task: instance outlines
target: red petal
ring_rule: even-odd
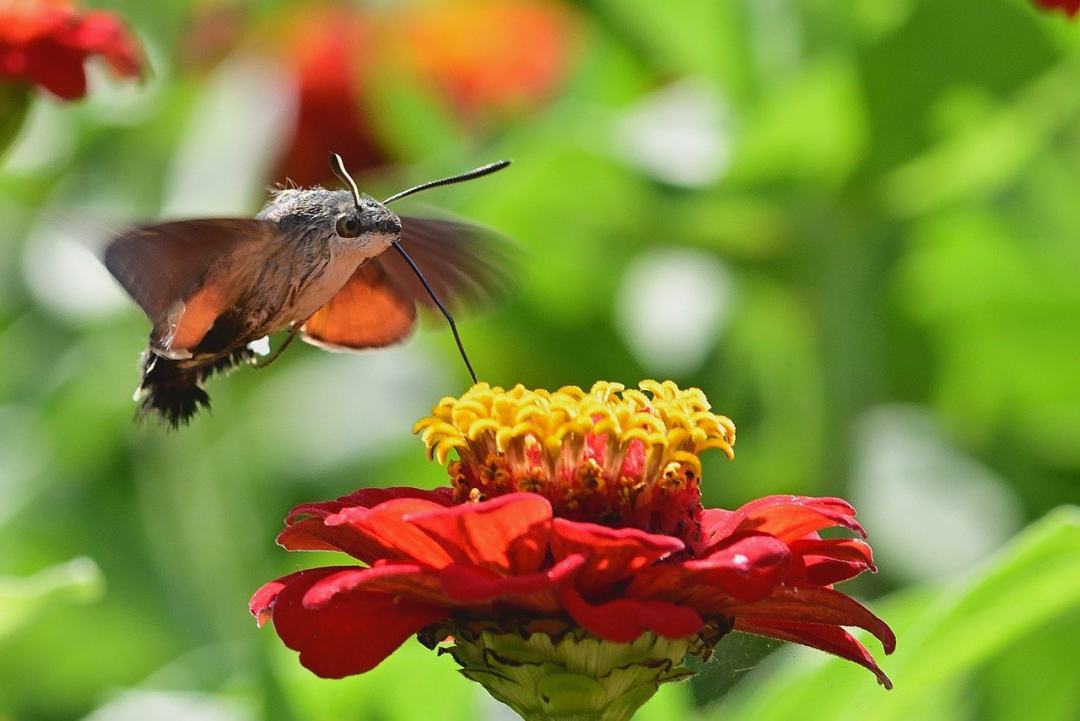
[[[311,587],[320,580],[345,569],[332,567],[297,573],[279,580],[280,588],[256,592],[261,606],[273,594],[269,608],[278,634],[287,647],[300,652],[300,662],[315,674],[327,678],[339,678],[368,671],[377,665],[412,635],[429,625],[445,619],[449,613],[445,608],[400,599],[384,594],[357,592],[342,595],[326,606],[316,609],[305,608],[301,600]],[[256,608],[253,598],[253,612],[264,614],[266,609]]]
[[[1080,0],[1035,0],[1038,5],[1047,10],[1060,10],[1070,17],[1075,17],[1080,11]]]
[[[255,592],[249,601],[249,611],[256,619],[258,627],[262,627],[270,618],[273,605],[278,595],[289,583],[305,574],[315,574],[328,569],[317,569],[309,571],[301,571],[266,583]]]
[[[749,536],[733,542],[703,559],[685,561],[678,564],[661,564],[647,569],[636,577],[627,592],[630,596],[668,599],[683,602],[694,597],[694,592],[702,587],[713,587],[723,590],[724,600],[720,605],[725,606],[738,600],[749,601],[766,597],[781,583],[787,571],[789,559],[788,545],[770,536]]]
[[[779,588],[771,597],[756,602],[734,605],[724,613],[746,623],[769,625],[779,623],[804,623],[859,627],[869,631],[881,641],[886,653],[893,653],[896,641],[895,636],[887,624],[852,598],[832,589],[809,586]]]
[[[540,495],[529,493],[515,493],[497,497],[488,501],[464,504],[432,512],[411,515],[403,520],[413,523],[439,542],[445,551],[459,563],[480,566],[499,573],[517,575],[532,573],[538,571],[546,558],[551,527],[552,511],[549,502]]]
[[[807,623],[775,621],[763,622],[751,622],[736,617],[734,628],[740,631],[797,643],[819,649],[854,662],[872,671],[886,689],[892,689],[892,683],[876,663],[869,651],[857,640],[842,628],[832,626]]]
[[[794,541],[820,529],[837,526],[848,528],[866,536],[865,531],[855,519],[854,508],[844,500],[837,498],[821,498],[794,496],[768,496],[751,502],[732,512],[721,509],[707,509],[702,515],[702,542],[696,550],[702,556],[725,539],[734,535],[749,532],[770,534],[786,542]]]
[[[141,73],[141,60],[136,41],[115,17],[106,12],[93,12],[87,14],[82,20],[75,32],[73,39],[77,46],[88,52],[103,55],[116,74],[125,77],[135,77]]]
[[[312,585],[301,600],[305,608],[316,609],[333,602],[337,596],[361,590],[366,593],[377,593],[439,605],[445,605],[445,597],[435,573],[418,565],[390,563],[369,568],[354,567],[342,570],[321,579]]]
[[[576,554],[563,559],[545,571],[526,575],[504,576],[484,568],[461,564],[450,564],[439,573],[443,588],[452,600],[468,603],[484,603],[513,596],[526,596],[554,588],[567,578],[576,574],[586,561],[583,556]]]
[[[427,500],[412,498],[402,498],[384,502],[373,508],[348,508],[323,520],[326,526],[332,528],[348,528],[355,537],[364,541],[370,558],[379,559],[413,561],[437,569],[453,561],[452,556],[444,550],[437,540],[408,520],[412,515],[426,513],[443,508]]]
[[[286,527],[277,535],[276,542],[285,549],[295,551],[339,551],[344,552],[358,559],[367,561],[372,554],[371,549],[347,527],[326,527],[322,519],[306,518]]]
[[[386,501],[403,498],[415,498],[430,501],[441,506],[448,506],[452,504],[450,488],[427,490],[410,487],[391,487],[389,488],[364,488],[332,501],[300,504],[292,509],[286,519],[286,523],[294,523],[306,517],[323,518],[337,513],[346,508],[358,507],[363,508],[372,508]]]
[[[633,528],[614,528],[557,518],[553,521],[551,549],[556,560],[579,554],[585,556],[586,564],[578,585],[587,591],[597,590],[636,573],[669,555],[683,550],[684,545],[679,539],[669,536],[649,533]]]
[[[65,4],[50,4],[42,7],[33,7],[0,16],[0,55],[6,55],[0,62],[5,74],[33,82],[64,99],[71,100],[82,97],[86,91],[85,61],[91,55],[102,55],[118,75],[135,76],[141,72],[141,57],[137,42],[114,15],[104,12],[93,12],[80,16]]]
[[[381,559],[416,560],[431,564],[441,559],[444,564],[448,559],[423,533],[399,521],[405,513],[442,508],[449,503],[448,495],[442,492],[402,487],[385,489],[362,489],[353,494],[328,502],[303,504],[294,508],[286,518],[286,527],[278,537],[278,543],[289,550],[340,550],[368,563]],[[377,532],[369,533],[370,526],[375,526]]]
[[[704,556],[714,546],[731,536],[743,519],[737,512],[719,508],[707,508],[701,513],[701,539],[694,549],[695,555]]]
[[[25,74],[33,83],[42,87],[65,100],[74,100],[82,97],[86,94],[87,83],[84,67],[85,53],[77,49],[60,45],[47,37],[34,42],[25,48]]]
[[[608,435],[605,433],[589,433],[586,434],[582,460],[589,459],[596,461],[602,467],[604,466],[608,443]],[[593,421],[598,421],[602,416],[594,417]]]
[[[827,586],[854,577],[867,570],[876,571],[870,546],[859,539],[802,539],[791,543],[792,563],[786,580],[789,585],[809,583],[814,585]]]
[[[325,567],[300,571],[280,578],[265,584],[256,591],[249,601],[249,610],[256,619],[259,627],[263,626],[270,618],[276,599],[283,589],[293,582],[314,582],[319,579],[337,572],[352,570],[353,567]]]
[[[569,583],[559,588],[559,598],[564,608],[575,621],[596,636],[617,643],[629,643],[645,632],[650,631],[667,638],[682,638],[697,633],[703,625],[702,617],[692,609],[665,601],[643,600],[624,598],[596,605],[589,604]]]
[[[626,449],[622,464],[618,472],[619,477],[625,476],[633,480],[639,480],[643,475],[646,458],[646,455],[644,443],[639,439],[632,439]]]

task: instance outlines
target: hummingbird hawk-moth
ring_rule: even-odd
[[[470,376],[477,380],[451,315],[442,301],[481,300],[504,280],[504,246],[496,235],[469,223],[396,215],[386,205],[421,190],[477,178],[507,167],[509,160],[493,163],[462,174],[418,185],[380,201],[360,192],[338,155],[331,153],[331,168],[349,189],[279,188],[254,218],[181,220],[131,228],[115,237],[104,250],[105,265],[153,323],[136,397],[140,414],[155,413],[174,428],[188,421],[202,407],[210,407],[203,382],[213,375],[256,360],[252,344],[279,330],[290,333],[271,361],[298,335],[307,342],[329,350],[358,350],[392,345],[410,335],[416,324],[418,303],[436,308],[447,318]]]

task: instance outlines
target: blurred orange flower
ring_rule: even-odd
[[[66,100],[78,99],[85,95],[87,83],[84,66],[85,60],[92,55],[102,55],[116,74],[122,77],[138,77],[142,70],[142,59],[138,43],[114,14],[100,11],[78,12],[69,0],[3,0],[0,4],[0,77],[10,81],[29,83],[41,87]]]
[[[406,14],[404,25],[410,53],[420,71],[436,90],[464,117],[470,118],[483,111],[523,111],[547,97],[563,77],[571,49],[575,26],[569,11],[564,5],[534,0],[468,0],[451,3],[439,2],[424,5]]]

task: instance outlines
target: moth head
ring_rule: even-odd
[[[333,232],[338,242],[347,246],[358,246],[366,252],[373,255],[383,251],[399,238],[403,224],[398,216],[370,197],[362,196],[359,203],[354,204],[350,197],[347,202],[338,203],[333,216]],[[338,194],[344,196],[348,194],[342,192]]]
[[[349,191],[314,188],[307,189],[291,188],[276,191],[258,217],[276,222],[291,237],[305,240],[317,237],[343,249],[360,248],[368,255],[376,255],[398,239],[402,226],[400,218],[381,203],[366,195],[360,196],[358,203]]]
[[[386,208],[384,204],[365,194],[361,194],[356,184],[348,173],[340,156],[331,153],[331,166],[336,175],[348,184],[350,191],[336,191],[334,232],[338,239],[347,243],[351,241],[357,242],[366,250],[380,252],[399,239],[402,227],[400,218]]]

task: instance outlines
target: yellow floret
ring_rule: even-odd
[[[701,471],[696,456],[706,450],[715,448],[732,458],[736,428],[729,418],[712,413],[704,393],[698,388],[681,389],[672,381],[644,380],[639,385],[640,390],[624,388],[623,384],[599,381],[587,392],[576,386],[567,386],[553,392],[542,389],[530,390],[519,384],[508,390],[483,383],[475,385],[459,398],[447,397],[437,402],[430,416],[419,421],[412,430],[420,435],[430,455],[445,463],[451,451],[472,452],[482,458],[492,451],[505,452],[512,442],[538,443],[553,454],[566,442],[579,442],[590,433],[604,433],[624,444],[637,439],[644,444],[648,453],[659,452],[664,462],[679,461]]]

